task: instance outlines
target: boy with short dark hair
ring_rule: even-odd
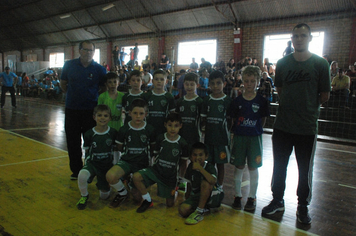
[[[155,70],[153,77],[153,89],[142,95],[142,98],[148,103],[149,109],[149,114],[147,118],[147,123],[152,125],[155,129],[157,135],[164,133],[166,131],[164,126],[162,125],[165,121],[165,119],[169,113],[174,111],[175,106],[174,101],[172,94],[165,91],[164,88],[166,84],[167,77],[167,73],[162,70]]]
[[[231,163],[236,167],[234,176],[235,180],[235,191],[234,202],[232,205],[233,209],[241,210],[241,201],[242,197],[241,188],[243,174],[246,162],[247,161],[249,171],[250,183],[250,190],[244,210],[251,211],[255,210],[256,204],[256,195],[258,183],[258,168],[262,166],[262,149],[263,151],[262,141],[263,127],[269,113],[268,100],[256,92],[257,85],[258,85],[261,72],[259,67],[255,66],[246,66],[243,70],[242,77],[244,88],[243,94],[234,100],[231,106],[231,117],[233,121],[233,126],[232,131],[234,135],[233,140],[233,145],[231,153]]]
[[[78,177],[78,186],[82,196],[77,205],[77,209],[82,210],[86,208],[86,207],[89,196],[88,189],[88,181],[91,176],[97,176],[97,186],[100,192],[100,199],[107,199],[110,195],[110,186],[105,177],[107,172],[113,165],[113,148],[115,144],[115,139],[118,132],[114,129],[107,125],[111,119],[111,109],[106,105],[99,105],[94,108],[93,118],[96,122],[96,126],[85,133],[84,138],[85,160],[85,165],[80,171]]]
[[[189,165],[185,176],[188,181],[187,190],[185,197],[186,200],[179,206],[179,213],[184,217],[188,217],[185,222],[187,224],[196,224],[202,220],[203,220],[204,209],[207,208],[210,210],[220,207],[224,194],[222,191],[219,191],[216,186],[217,179],[216,178],[216,170],[213,164],[206,161],[208,158],[208,149],[206,145],[200,142],[198,142],[192,145],[190,153],[190,158],[191,162]]]
[[[137,70],[133,70],[130,74],[130,75],[127,81],[131,88],[128,93],[124,95],[122,100],[123,108],[124,124],[127,124],[130,120],[131,122],[131,117],[129,116],[130,106],[133,100],[140,98],[143,93],[141,89],[142,81],[142,74],[141,72]]]
[[[118,150],[123,153],[120,161],[107,172],[106,177],[110,184],[118,193],[110,204],[110,207],[114,208],[119,206],[127,197],[127,191],[121,179],[122,178],[149,166],[149,151],[152,150],[155,140],[155,132],[153,127],[145,122],[148,111],[147,112],[148,107],[146,102],[139,98],[133,101],[131,105],[131,109],[129,113],[132,119],[132,120],[119,129],[116,141],[118,145]]]
[[[222,189],[224,177],[224,164],[229,162],[230,156],[230,134],[228,130],[228,123],[230,120],[228,115],[229,108],[232,101],[231,97],[224,94],[223,89],[226,84],[223,73],[220,71],[213,71],[209,77],[209,83],[212,93],[208,96],[204,98],[201,116],[202,118],[202,127],[205,132],[205,143],[209,149],[209,157],[208,161],[217,166],[217,178],[219,186]]]
[[[170,207],[174,205],[178,173],[178,164],[180,159],[188,156],[188,143],[178,134],[180,129],[182,128],[182,121],[180,115],[176,113],[172,113],[168,115],[164,124],[167,130],[167,132],[158,136],[154,153],[156,155],[154,159],[154,166],[141,170],[133,174],[133,181],[137,189],[142,195],[143,202],[137,210],[138,214],[147,210],[148,208],[153,206],[153,203],[149,193],[147,192],[147,188],[155,183],[157,183],[158,196],[165,198],[167,207]]]

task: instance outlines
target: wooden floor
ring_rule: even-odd
[[[285,196],[286,212],[274,215],[271,219],[261,218],[261,210],[271,199],[270,184],[273,164],[271,142],[271,135],[264,134],[264,153],[263,166],[259,169],[260,173],[256,211],[252,213],[230,209],[233,198],[233,167],[227,164],[224,187],[225,195],[223,210],[206,216],[202,222],[194,226],[187,226],[178,214],[177,208],[182,199],[183,193],[179,193],[178,201],[173,208],[166,208],[163,200],[153,194],[154,207],[142,214],[135,213],[137,206],[131,199],[123,206],[116,209],[108,208],[108,201],[99,200],[95,184],[89,185],[90,200],[87,209],[80,211],[75,208],[80,196],[76,181],[71,181],[64,132],[64,109],[63,104],[35,99],[18,98],[17,110],[10,107],[10,97],[7,97],[5,108],[0,110],[1,117],[0,132],[0,235],[216,235],[355,235],[356,229],[356,147],[352,145],[343,145],[324,142],[318,142],[314,168],[313,197],[310,211],[313,221],[309,227],[298,224],[295,215],[296,207],[297,166],[293,155],[288,166],[287,187]],[[250,182],[244,181],[243,193],[246,197]],[[155,186],[151,191],[155,193]]]

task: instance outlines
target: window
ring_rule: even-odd
[[[291,35],[289,34],[282,34],[280,35],[269,35],[265,36],[264,41],[263,59],[264,58],[269,58],[269,62],[273,63],[277,63],[278,60],[283,57],[283,53],[285,49],[287,46],[287,42],[291,40]],[[312,40],[309,45],[309,51],[318,55],[321,56],[323,55],[324,33],[325,32],[312,32],[313,39]]]
[[[145,61],[146,56],[148,56],[148,45],[138,45],[139,52],[138,55],[138,63],[141,67],[141,63],[144,59]],[[130,60],[130,48],[134,49],[132,48],[136,47],[134,45],[132,46],[128,46],[122,47],[127,54],[124,59],[125,64],[127,64]]]
[[[64,63],[64,53],[50,53],[49,59],[50,61],[50,68],[54,68],[59,67],[59,68],[63,67]]]
[[[217,40],[202,40],[198,41],[182,42],[178,44],[178,65],[188,65],[192,62],[192,58],[195,58],[195,60],[199,65],[202,57],[203,58],[207,61],[211,63],[212,65],[215,64],[216,60],[217,44]]]
[[[100,49],[95,49],[95,54],[94,52],[93,60],[99,64],[100,64]]]

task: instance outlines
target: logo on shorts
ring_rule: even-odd
[[[222,161],[223,160],[226,159],[227,155],[226,156],[226,152],[220,152],[219,157]]]
[[[161,100],[161,106],[164,106],[162,107],[166,106],[167,102],[166,100]]]
[[[253,103],[252,105],[252,109],[254,113],[258,112],[259,108],[260,108],[259,104]]]
[[[194,105],[190,106],[190,108],[191,112],[195,112],[196,111],[196,107],[197,106]]]
[[[172,155],[176,157],[179,153],[179,150],[175,148],[172,150]]]
[[[218,111],[221,112],[225,111],[224,110],[224,106],[223,105],[219,105],[218,107]]]
[[[106,142],[107,146],[112,146],[112,139],[107,139]]]
[[[147,136],[143,134],[143,135],[140,136],[141,141],[144,143],[147,141]]]
[[[257,156],[255,160],[257,164],[260,164],[262,161],[262,157],[261,156]]]

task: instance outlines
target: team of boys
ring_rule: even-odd
[[[118,192],[109,206],[113,208],[118,206],[127,199],[128,192],[124,182],[131,175],[131,180],[127,185],[135,201],[142,202],[136,212],[141,213],[154,205],[147,188],[157,182],[157,195],[165,199],[168,207],[174,206],[178,181],[187,181],[185,200],[179,207],[180,216],[187,217],[185,224],[196,224],[202,220],[204,213],[218,209],[224,196],[222,188],[224,176],[224,164],[229,163],[235,165],[235,199],[232,205],[234,209],[241,209],[241,186],[243,171],[247,160],[250,176],[250,192],[244,210],[255,210],[258,179],[258,169],[262,164],[262,136],[265,119],[269,116],[268,101],[256,92],[261,72],[257,66],[247,66],[243,71],[244,94],[233,100],[224,94],[223,89],[226,83],[222,71],[213,71],[209,77],[209,83],[212,93],[203,99],[196,94],[199,76],[194,73],[188,73],[184,79],[185,96],[175,102],[173,96],[164,90],[167,77],[165,70],[156,70],[153,76],[153,90],[144,93],[140,90],[142,82],[141,72],[133,70],[128,81],[132,89],[126,94],[116,91],[120,81],[115,73],[107,73],[106,78],[107,91],[100,95],[93,116],[97,125],[84,134],[85,165],[78,175],[78,186],[82,195],[76,207],[81,210],[85,209],[89,198],[88,185],[96,175],[101,199],[109,199],[111,187]],[[204,145],[201,141],[201,131],[205,132]],[[187,168],[188,155],[191,162]]]

